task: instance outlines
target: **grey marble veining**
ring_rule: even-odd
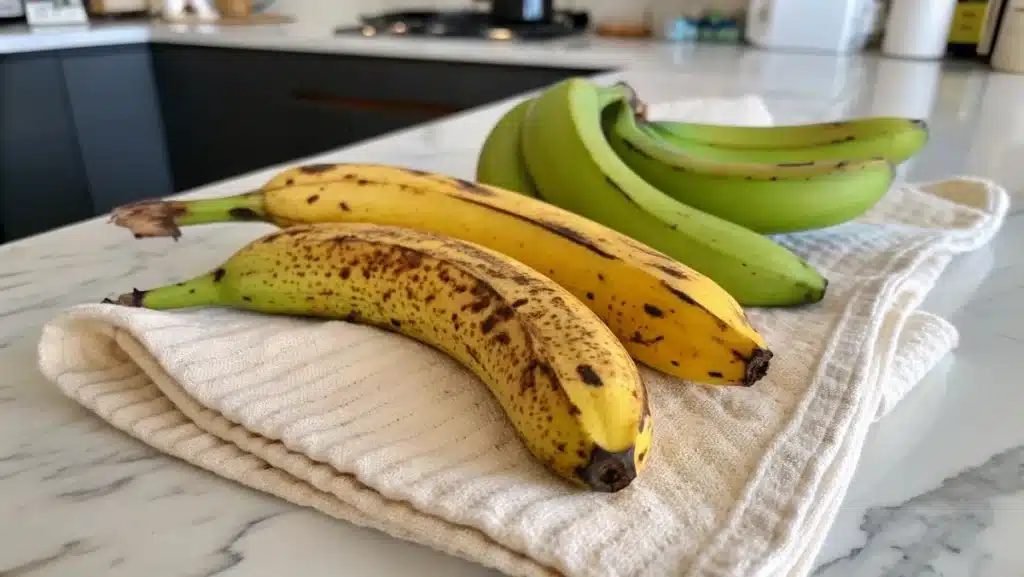
[[[992,529],[997,521],[997,508],[1024,504],[1024,499],[1018,498],[1024,490],[1024,444],[992,456],[983,463],[942,481],[939,487],[898,504],[873,507],[864,514],[861,529],[865,534],[866,545],[854,548],[844,556],[821,565],[812,575],[826,577],[861,574],[883,577],[901,577],[909,575],[940,576],[958,570],[977,577],[1020,574],[1024,568],[1005,566],[979,542],[984,532]]]
[[[141,287],[180,280],[221,261],[241,244],[269,230],[265,225],[195,227],[177,243],[159,239],[133,241],[124,231],[98,219],[0,247],[0,543],[0,575],[42,577],[230,576],[271,577],[295,570],[305,576],[494,575],[479,566],[283,503],[162,455],[116,431],[65,398],[43,380],[34,363],[40,326],[63,308]],[[1019,417],[1024,400],[1017,364],[1024,347],[1024,222],[1015,205],[1001,233],[990,246],[955,261],[922,307],[950,319],[961,332],[960,348],[872,430],[851,488],[818,559],[815,577],[1021,577],[1024,567],[1024,421]],[[682,50],[634,45],[626,55],[638,61],[623,75],[650,101],[759,94],[780,123],[892,113],[929,117],[934,140],[906,169],[905,178],[925,181],[966,173],[994,178],[1012,191],[1016,202],[1024,191],[1024,77],[993,74],[969,65],[886,61],[871,56],[840,61],[758,52]],[[476,149],[510,101],[324,155],[315,160],[381,161],[472,177]],[[230,194],[259,186],[277,167],[191,192],[194,197]],[[602,60],[599,46],[576,61]]]

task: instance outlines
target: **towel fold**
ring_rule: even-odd
[[[565,484],[532,459],[488,391],[471,373],[437,351],[396,334],[342,322],[275,317],[216,308],[163,312],[87,303],[63,312],[45,326],[39,346],[41,370],[58,388],[110,424],[157,449],[232,480],[304,506],[520,576],[770,576],[807,574],[840,504],[870,423],[890,408],[957,343],[957,332],[946,320],[916,309],[954,255],[981,247],[998,231],[1008,208],[1008,194],[994,183],[972,177],[895,188],[862,219],[825,230],[776,237],[829,276],[829,292],[821,304],[793,309],[751,309],[748,314],[776,354],[768,376],[753,388],[715,388],[685,383],[644,368],[656,428],[649,468],[626,490],[613,494],[588,493]],[[731,106],[732,118],[759,124],[760,102],[744,100],[685,107],[688,118],[700,120]]]

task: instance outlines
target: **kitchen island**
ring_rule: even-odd
[[[99,218],[0,246],[0,520],[0,573],[23,576],[160,576],[225,575],[267,577],[292,570],[305,575],[488,575],[481,567],[304,510],[237,485],[160,454],[119,433],[61,395],[38,374],[34,355],[40,327],[63,308],[124,292],[126,285],[151,286],[180,280],[220,262],[240,245],[270,229],[261,225],[213,225],[191,229],[180,241],[138,241]],[[960,346],[890,413],[875,424],[843,507],[819,556],[815,575],[820,577],[931,576],[997,577],[1023,574],[1024,555],[1017,543],[1024,529],[1024,422],[1018,418],[1024,395],[1010,361],[1022,350],[1024,310],[1017,295],[1024,276],[1024,221],[1014,205],[1000,235],[988,246],[953,262],[922,308],[949,319],[960,331]],[[357,39],[291,35],[286,28],[238,31],[113,28],[101,38],[82,31],[68,42],[160,42],[251,49],[511,63],[616,70],[599,76],[602,81],[627,80],[650,102],[758,94],[779,123],[803,122],[864,114],[898,114],[929,117],[933,138],[928,147],[905,167],[904,178],[917,181],[967,174],[992,178],[1010,190],[1016,203],[1024,190],[1024,170],[1019,167],[1024,138],[1024,79],[954,64],[890,61],[866,55],[847,59],[750,51],[734,47],[681,46],[584,38],[533,45]],[[301,161],[375,161],[472,178],[476,154],[488,130],[517,99],[513,97]],[[282,166],[274,166],[188,191],[190,197],[219,196],[257,187]],[[0,53],[40,46],[12,36],[0,40]],[[44,49],[60,48],[47,36]]]

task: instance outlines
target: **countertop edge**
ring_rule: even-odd
[[[248,27],[232,27],[154,23],[116,24],[92,23],[84,26],[36,27],[20,26],[0,28],[0,56],[14,55],[57,50],[145,43],[346,55],[402,59],[465,62],[550,68],[573,68],[602,71],[628,66],[632,63],[629,52],[615,49],[623,44],[611,39],[601,39],[601,46],[575,44],[589,41],[591,37],[586,35],[536,42],[520,42],[513,44],[501,42],[488,43],[470,39],[430,39],[426,42],[417,42],[414,50],[410,49],[409,38],[381,38],[339,37],[327,30],[318,32],[298,30],[287,25],[264,25]]]

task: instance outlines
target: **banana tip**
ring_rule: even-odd
[[[175,219],[184,215],[187,211],[181,203],[156,200],[144,200],[138,202],[121,206],[114,208],[108,221],[129,230],[136,238],[153,237],[170,237],[176,240],[182,235]]]
[[[594,447],[591,452],[590,461],[575,471],[588,487],[599,492],[617,492],[627,487],[637,476],[633,458],[633,449],[613,453],[599,447]]]
[[[748,387],[752,386],[762,379],[768,373],[770,362],[774,355],[770,350],[756,347],[747,363],[743,385]]]
[[[615,85],[626,91],[628,103],[638,121],[646,121],[648,116],[648,107],[646,103],[639,98],[639,95],[632,85],[625,81],[618,81]]]

